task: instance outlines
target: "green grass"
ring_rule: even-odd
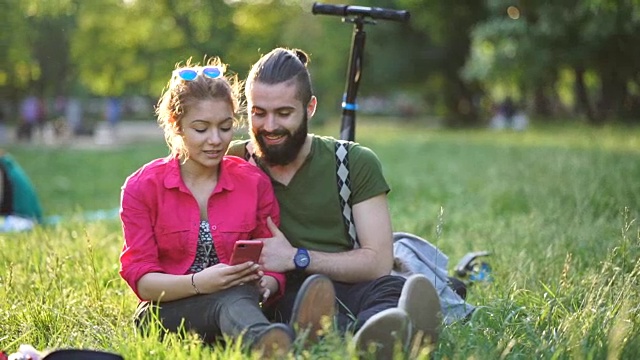
[[[472,130],[455,132],[428,128],[413,124],[392,124],[359,119],[357,139],[378,153],[391,186],[390,203],[395,230],[413,232],[432,240],[449,256],[450,268],[468,251],[489,250],[494,282],[471,285],[468,301],[480,307],[469,323],[445,326],[434,358],[459,359],[530,359],[634,359],[640,352],[640,233],[637,221],[640,209],[640,128],[593,128],[578,126],[546,126],[521,133]],[[167,154],[162,140],[114,150],[75,150],[17,147],[8,148],[31,176],[38,189],[46,214],[64,216],[62,223],[27,233],[0,234],[0,349],[15,351],[22,342],[39,348],[82,347],[105,349],[123,354],[127,359],[211,359],[212,351],[199,345],[195,339],[170,336],[161,341],[135,333],[130,322],[137,300],[118,275],[118,257],[122,241],[118,220],[82,221],[72,216],[81,212],[118,207],[120,187],[125,177],[146,161]],[[350,358],[352,354],[344,341],[331,335],[323,344],[308,351],[298,351],[299,358]],[[234,346],[214,350],[213,357],[234,359],[246,357]],[[318,133],[337,134],[337,123],[314,129]],[[442,233],[436,237],[436,226],[441,225]],[[428,359],[424,351],[415,357]]]

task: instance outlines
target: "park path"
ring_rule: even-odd
[[[125,145],[143,141],[163,140],[163,132],[159,127],[155,120],[143,121],[145,120],[127,121],[126,120],[118,123],[115,128],[110,128],[105,122],[97,125],[93,135],[82,135],[72,137],[68,135],[56,136],[52,127],[46,127],[41,131],[35,131],[32,140],[28,142],[23,141],[19,142],[16,138],[16,132],[14,127],[6,127],[0,141],[0,147],[4,144],[11,145],[21,144],[27,146],[63,147],[67,148],[88,149],[110,149]]]

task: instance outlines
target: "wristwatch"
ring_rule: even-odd
[[[310,258],[309,253],[306,249],[302,248],[298,248],[297,252],[293,259],[294,264],[297,270],[301,271],[306,269],[310,263]]]

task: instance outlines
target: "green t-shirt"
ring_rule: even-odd
[[[352,248],[351,242],[346,232],[341,210],[337,183],[335,149],[335,138],[314,135],[309,155],[287,186],[271,179],[280,206],[281,214],[281,223],[280,228],[293,246],[326,252],[341,252]],[[378,158],[369,148],[354,143],[349,146],[349,165],[351,185],[351,198],[353,205],[381,194],[387,193],[390,189],[383,175],[382,167]],[[233,141],[227,154],[247,158],[246,145],[248,140]],[[266,167],[260,167],[268,174]]]

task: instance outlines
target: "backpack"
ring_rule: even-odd
[[[466,286],[461,281],[449,276],[447,271],[448,263],[448,257],[428,241],[414,234],[403,232],[393,232],[393,246],[394,262],[391,275],[401,276],[406,278],[415,273],[421,274],[428,278],[436,289],[439,295],[444,321],[448,323],[466,319],[476,308],[465,301],[466,293]],[[335,146],[337,183],[345,230],[355,248],[359,247],[351,206],[351,185],[349,169],[348,149],[352,142],[337,139]]]

